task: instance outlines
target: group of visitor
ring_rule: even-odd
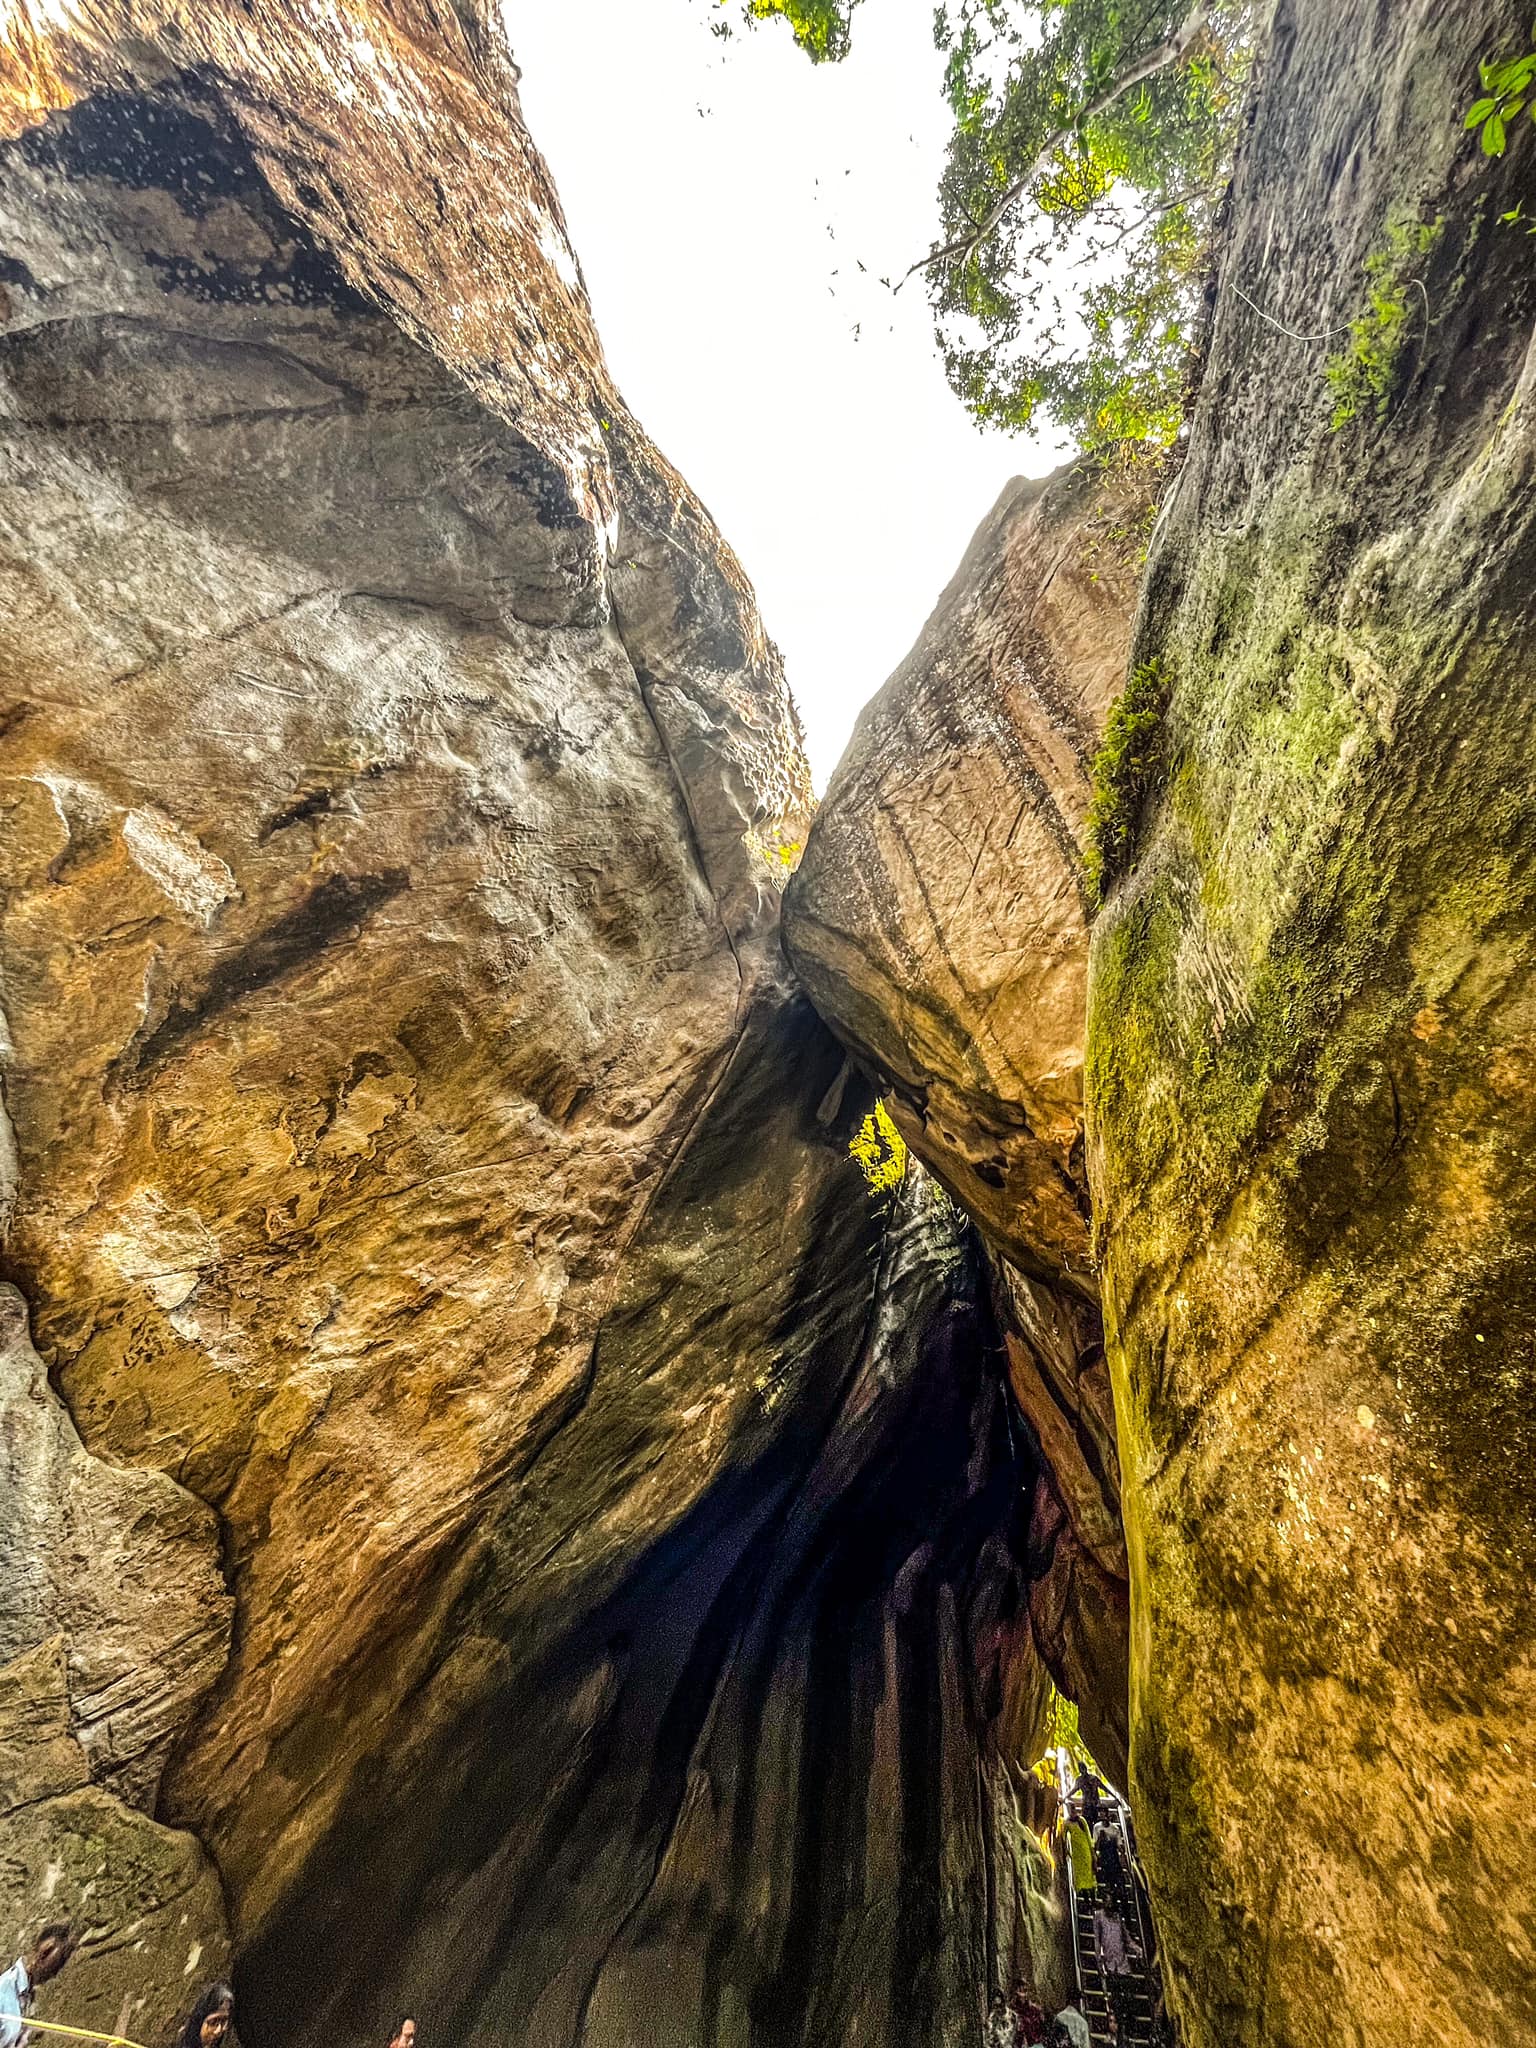
[[[1131,2048],[1139,1992],[1147,2001],[1136,2040],[1162,2044],[1170,2039],[1157,1969],[1149,1961],[1133,1928],[1139,1924],[1136,1891],[1137,1875],[1129,1817],[1105,1781],[1085,1765],[1067,1796],[1063,1813],[1063,1833],[1075,1906],[1091,1907],[1093,1947],[1108,2009],[1092,2024],[1080,2004],[1070,2003],[1049,2020],[1042,2008],[1019,1991],[995,2003],[987,2023],[986,2048],[1026,2048],[1026,2044],[1045,2043],[1047,2048],[1094,2048],[1096,2025],[1099,2040]]]
[[[1017,1985],[1007,1999],[1000,1998],[995,2002],[987,2024],[984,2048],[1032,2048],[1046,2039],[1047,2020],[1042,2005],[1028,1997],[1025,1986]]]
[[[54,2035],[46,2024],[31,2019],[37,1987],[57,1977],[75,1952],[79,1941],[68,1922],[53,1922],[39,1929],[29,1956],[20,1957],[0,1977],[0,2048],[54,2048],[69,2038],[68,2034]],[[234,2021],[235,1998],[231,1985],[218,1980],[203,1989],[183,2022],[166,2037],[168,2048],[223,2048]],[[415,2018],[402,2017],[389,2041],[389,2048],[417,2048]],[[119,2038],[96,2033],[95,2039],[106,2041]],[[72,2028],[71,2032],[91,2034],[94,2030]]]
[[[1046,2048],[1093,2048],[1088,2021],[1078,2006],[1069,2006],[1049,2019],[1039,2003],[1026,1995],[1022,1987],[1017,1987],[1007,1999],[998,1998],[988,2019],[984,2048],[1035,2048],[1035,2044],[1046,2044]]]
[[[1132,1881],[1117,1822],[1104,1817],[1103,1804],[1110,1790],[1092,1771],[1084,1770],[1073,1789],[1065,1823],[1073,1893],[1092,1895],[1094,1940],[1110,2006],[1106,2025],[1110,2042],[1128,2042],[1136,1983],[1146,1964],[1140,1945],[1125,1924],[1133,1906]],[[49,2048],[48,2028],[30,2024],[37,1988],[57,1978],[75,1952],[78,1940],[68,1923],[56,1922],[41,1927],[30,1952],[0,1974],[0,2048]],[[1022,1985],[995,2003],[987,2024],[985,2048],[1093,2048],[1088,2020],[1077,2006],[1069,2005],[1050,2019]],[[220,1980],[204,1988],[174,2038],[175,2048],[223,2048],[234,2019],[234,1991]],[[388,2048],[416,2048],[416,2021],[405,2016],[395,2029]],[[1161,2022],[1160,2001],[1154,1992],[1154,2032]]]
[[[1117,1814],[1104,1811],[1110,1788],[1090,1769],[1085,1768],[1075,1782],[1065,1828],[1073,1889],[1077,1899],[1091,1899],[1094,1945],[1110,2008],[1111,2039],[1127,2040],[1139,1981],[1145,1973],[1145,1954],[1131,1926],[1135,1916],[1133,1880]]]

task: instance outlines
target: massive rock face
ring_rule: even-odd
[[[1531,174],[1528,125],[1494,164],[1461,131],[1479,56],[1528,45],[1525,14],[1487,0],[1448,10],[1424,0],[1343,20],[1325,0],[1290,0],[1278,10],[1236,182],[1205,382],[1182,475],[1151,568],[1136,657],[1160,662],[1169,687],[1161,794],[1143,823],[1139,858],[1094,933],[1088,1095],[1135,1594],[1133,1751],[1144,1841],[1193,2044],[1524,2043],[1536,2036],[1536,1688],[1532,1610],[1536,1089],[1533,1085],[1536,732],[1528,599],[1536,571],[1530,242],[1504,222]]]
[[[809,793],[793,710],[739,566],[615,393],[489,10],[417,1],[87,5],[11,9],[0,48],[4,927],[8,1325],[4,1508],[0,1547],[0,1792],[22,1815],[2,1865],[6,1927],[73,1910],[89,1939],[43,2016],[96,2015],[154,2041],[233,1940],[243,2036],[255,2047],[378,2034],[416,2004],[445,2038],[543,2044],[944,2042],[1006,1973],[1053,1970],[1040,1864],[1018,1790],[1045,1691],[1031,1628],[1038,1466],[1004,1413],[1000,1345],[975,1252],[916,1187],[902,1219],[876,1216],[846,1146],[869,1098],[780,965],[776,886]]]
[[[25,1951],[39,1924],[58,1916],[60,1900],[87,1905],[93,1925],[110,1927],[113,1938],[72,1965],[69,2002],[74,2023],[113,2032],[153,2026],[163,2018],[155,2003],[188,1970],[216,1974],[227,1960],[219,1877],[194,1837],[159,1826],[150,1816],[167,1751],[227,1656],[230,1604],[220,1571],[215,1516],[164,1472],[118,1470],[85,1452],[28,1339],[25,1304],[13,1286],[0,1289],[0,1867],[0,1941],[9,1957]]]
[[[991,1871],[1029,1860],[1009,1754],[1032,1739],[1040,1698],[1022,1575],[1028,1467],[1018,1467],[990,1354],[984,1293],[956,1227],[921,1198],[882,1235],[819,1208],[795,1284],[790,1345],[718,1485],[646,1543],[636,1513],[665,1504],[660,1418],[694,1412],[700,1376],[730,1370],[716,1339],[748,1215],[776,1192],[750,1151],[753,1132],[779,1153],[819,1142],[811,1088],[786,1115],[783,1067],[760,1057],[742,1079],[740,1118],[718,1118],[661,1198],[602,1346],[601,1372],[635,1391],[586,1413],[556,1444],[544,1486],[565,1500],[574,1528],[557,1574],[518,1572],[537,1502],[511,1513],[452,1630],[457,1656],[400,1722],[392,1765],[359,1788],[331,1843],[250,1963],[259,2038],[332,2034],[358,1993],[333,1980],[338,1950],[412,1988],[448,2031],[491,2042],[814,2043],[836,2038],[939,2044],[981,2024],[991,1974],[1042,1952],[1025,1923],[1043,1879],[1017,1886],[1004,1919],[990,1925]],[[840,1284],[851,1232],[874,1255],[858,1290]],[[802,1011],[809,1082],[825,1082],[826,1043]],[[356,1875],[370,1844],[387,1845],[387,1867],[361,1888]],[[614,1550],[613,1524],[629,1523],[623,1570],[595,1573]],[[418,1905],[451,1898],[452,1920]]]
[[[978,532],[913,651],[866,709],[820,808],[785,903],[785,948],[824,1017],[883,1087],[901,1133],[980,1222],[994,1255],[994,1293],[1014,1390],[1045,1474],[1034,1515],[1035,1633],[1060,1686],[1081,1704],[1094,1751],[1123,1783],[1126,1757],[1127,1564],[1121,1531],[1114,1413],[1097,1312],[1083,1146],[1083,1058],[1089,932],[1083,848],[1093,759],[1109,702],[1124,682],[1146,485],[1073,465],[1047,480],[1012,482]]]
[[[1109,702],[1123,684],[1135,583],[1133,525],[1146,501],[1145,490],[1073,466],[1044,481],[1013,481],[982,525],[911,654],[864,711],[819,810],[787,902],[784,940],[799,977],[837,1033],[889,1083],[892,1113],[904,1136],[1016,1266],[1094,1300],[1082,1144],[1082,1077],[1088,943],[1082,846],[1090,793],[1089,769]]]

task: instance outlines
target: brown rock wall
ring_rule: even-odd
[[[1030,1451],[1047,1472],[1035,1510],[1033,1610],[1038,1641],[1060,1686],[1082,1705],[1097,1755],[1122,1783],[1126,1768],[1127,1564],[1121,1527],[1115,1420],[1090,1251],[1082,1102],[1088,932],[1082,852],[1094,755],[1109,702],[1124,683],[1144,485],[1071,467],[1044,481],[1011,483],[981,528],[912,653],[867,708],[828,790],[785,902],[785,949],[822,1014],[882,1086],[901,1134],[978,1221],[993,1252],[995,1310]]]
[[[785,944],[802,982],[844,1041],[892,1086],[891,1108],[903,1135],[1015,1266],[1094,1299],[1082,1141],[1082,1077],[1087,945],[1082,844],[1090,793],[1089,768],[1109,703],[1123,685],[1134,592],[1135,524],[1145,508],[1146,489],[1071,467],[1046,480],[1011,482],[978,533],[910,655],[864,711],[820,808],[786,903]]]
[[[1528,47],[1530,25],[1513,6],[1412,4],[1349,16],[1320,0],[1277,9],[1234,187],[1204,383],[1180,480],[1151,560],[1137,656],[1161,661],[1172,691],[1161,738],[1164,776],[1127,877],[1096,924],[1090,984],[1090,1127],[1133,1583],[1132,1751],[1145,1851],[1191,2044],[1523,2044],[1536,2036],[1533,1630],[1536,1209],[1532,1203],[1536,698],[1528,624],[1535,557],[1531,245],[1511,221],[1531,171],[1529,120],[1497,163],[1463,129],[1481,57]]]
[[[165,1745],[175,1743],[152,1820],[87,1782],[50,1635],[0,1674],[0,1768],[45,1832],[1,1870],[6,1925],[36,1924],[40,1856],[69,1911],[94,1853],[119,1975],[89,1980],[93,2013],[124,1986],[151,2041],[187,1989],[225,1958],[182,1926],[227,1892],[245,2039],[296,2044],[385,2033],[408,2002],[445,2038],[618,2048],[637,2037],[808,2048],[831,2029],[938,2048],[957,2013],[978,2019],[1004,1961],[988,1873],[1009,1858],[1025,1940],[1031,1858],[1001,1796],[1040,1701],[1023,1565],[1033,1470],[1001,1424],[998,1346],[970,1252],[929,1217],[883,1227],[846,1150],[867,1099],[778,962],[776,882],[809,794],[793,709],[738,564],[612,390],[547,175],[524,131],[490,12],[401,0],[334,8],[86,3],[7,16],[0,157],[0,535],[5,1093],[16,1140],[7,1260],[84,1450],[37,1372],[6,1387],[5,1421],[35,1405],[71,1487],[115,1467],[84,1561],[126,1557],[165,1608],[183,1570],[181,1515],[208,1545],[215,1513],[236,1616],[227,1662],[128,1607],[82,1612],[79,1660],[125,1646],[132,1680],[82,1731],[151,1797]],[[131,1981],[141,1925],[160,1974]]]
[[[216,1972],[228,1962],[228,1929],[219,1881],[195,1837],[160,1826],[151,1816],[167,1751],[225,1663],[230,1619],[214,1514],[162,1472],[119,1470],[87,1453],[28,1339],[25,1308],[15,1288],[0,1285],[0,1944],[10,1956],[27,1953],[39,1925],[63,1912],[72,1918],[83,1945],[66,1978],[40,1994],[39,2018],[121,2032],[162,2026],[184,2001],[188,1971]]]

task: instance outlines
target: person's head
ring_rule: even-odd
[[[181,2035],[178,2048],[223,2048],[232,2024],[234,2005],[234,1992],[228,1983],[220,1981],[208,1985],[195,2002]]]
[[[43,1984],[57,1976],[75,1951],[77,1940],[69,1924],[63,1921],[46,1924],[39,1932],[28,1967],[28,1976],[33,1984]]]
[[[388,2048],[413,2048],[416,2040],[416,2023],[413,2017],[401,2017]]]
[[[1043,2040],[1046,2028],[1046,2017],[1043,2009],[1038,2002],[1025,1997],[1021,1989],[1014,1994],[1013,2009],[1019,2024],[1023,2040],[1031,2048]]]

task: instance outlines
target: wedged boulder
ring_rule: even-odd
[[[1535,275],[1515,211],[1531,174],[1529,122],[1494,162],[1462,131],[1479,57],[1526,47],[1530,24],[1513,5],[1419,1],[1346,19],[1328,0],[1290,0],[1276,14],[1234,186],[1208,363],[1183,472],[1152,559],[1137,661],[1158,662],[1168,688],[1160,775],[1131,866],[1096,925],[1090,981],[1089,1110],[1134,1593],[1132,1753],[1144,1848],[1191,2048],[1520,2044],[1536,2037],[1536,1629],[1529,1594],[1536,1557],[1536,1182],[1536,1084],[1536,688],[1529,601],[1536,570]]]
[[[1094,1298],[1082,1140],[1082,1077],[1088,948],[1083,846],[1093,760],[1109,703],[1124,685],[1146,486],[1073,465],[1042,481],[1012,481],[982,526],[911,653],[864,711],[819,810],[785,902],[784,943],[801,981],[844,1042],[891,1086],[891,1111],[906,1140],[1019,1269]]]
[[[1109,702],[1124,683],[1145,485],[1073,465],[1045,480],[1012,482],[979,531],[912,653],[866,709],[822,803],[784,905],[784,947],[822,1015],[881,1084],[898,1130],[980,1224],[993,1251],[994,1306],[1031,1450],[1048,1471],[1036,1515],[1034,1608],[1040,1645],[1060,1686],[1079,1703],[1102,1763],[1124,1782],[1127,1734],[1127,1568],[1120,1519],[1113,1399],[1103,1355],[1090,1250],[1082,1101],[1088,935],[1083,848],[1093,759]]]

